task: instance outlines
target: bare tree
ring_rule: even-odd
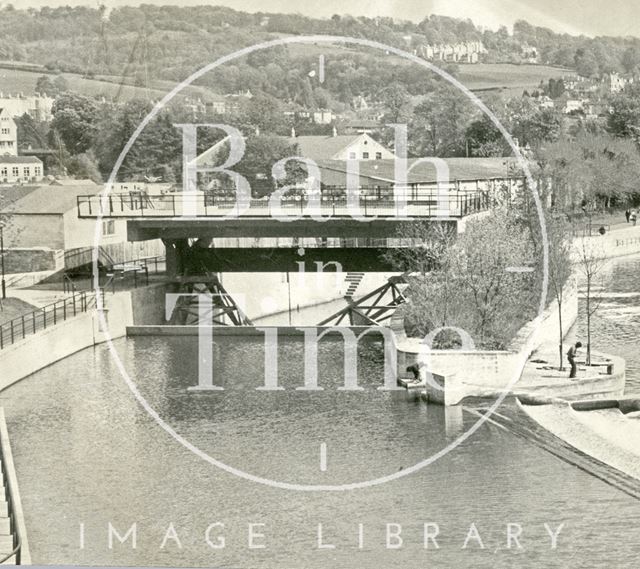
[[[548,244],[548,262],[549,290],[555,299],[558,307],[559,347],[559,370],[563,371],[563,338],[564,334],[562,316],[562,312],[565,290],[572,273],[571,260],[571,252],[572,242],[568,224],[564,219],[560,218],[551,218],[546,221]]]
[[[421,220],[403,223],[399,226],[395,237],[399,242],[397,247],[388,249],[384,256],[385,260],[391,264],[397,270],[409,273],[416,273],[423,276],[441,264],[449,247],[455,242],[456,236],[455,228],[451,225],[432,221]]]
[[[583,236],[576,246],[578,259],[578,264],[581,272],[584,277],[586,286],[586,306],[587,328],[587,348],[586,365],[591,365],[591,319],[600,306],[602,298],[593,298],[593,288],[596,280],[600,275],[607,261],[604,257],[602,250],[598,243],[591,239]]]

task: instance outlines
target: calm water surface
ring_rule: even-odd
[[[492,567],[632,567],[637,563],[640,503],[624,493],[495,426],[487,424],[450,453],[416,473],[379,486],[343,492],[307,493],[278,489],[243,480],[202,461],[163,431],[136,402],[104,345],[78,353],[3,392],[33,556],[35,563],[281,568]],[[117,350],[144,398],[182,435],[221,461],[259,476],[301,484],[342,484],[383,476],[406,468],[448,445],[475,422],[477,417],[459,410],[426,405],[402,393],[382,393],[375,388],[383,383],[379,363],[361,357],[359,373],[364,392],[339,392],[344,364],[340,344],[329,339],[320,344],[319,382],[326,390],[317,392],[295,391],[303,383],[303,346],[297,339],[281,339],[278,357],[281,392],[256,392],[263,378],[264,353],[261,341],[243,338],[216,340],[214,374],[224,392],[193,394],[185,388],[196,383],[196,338],[177,338],[141,338],[116,341]],[[595,345],[628,358],[630,390],[640,393],[640,299],[626,295],[606,298],[596,319]],[[638,292],[639,258],[617,260],[607,271],[607,291],[618,293]],[[137,522],[137,548],[118,544],[108,549],[108,523],[122,532]],[[212,550],[204,539],[208,525],[224,522],[225,548]],[[386,523],[402,525],[403,547],[394,550],[385,548]],[[247,524],[264,523],[256,532],[265,534],[266,549],[248,549]],[[438,548],[423,549],[423,523],[439,523]],[[509,522],[522,524],[521,549],[507,549],[506,526]],[[473,539],[462,549],[470,524],[477,526],[484,549]],[[317,549],[317,524],[335,549]],[[554,529],[564,523],[554,551],[544,523]],[[327,471],[320,470],[320,446],[327,445]],[[160,547],[171,523],[183,547],[172,538]],[[79,547],[79,526],[85,524],[84,550]],[[364,524],[364,541],[359,548],[358,523]],[[210,539],[216,541],[222,530],[216,528]]]

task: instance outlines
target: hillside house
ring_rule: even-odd
[[[302,136],[292,137],[288,139],[289,144],[298,144],[301,156],[312,159],[317,162],[321,160],[357,160],[361,161],[390,160],[396,158],[393,152],[373,139],[368,133],[338,135],[334,128],[334,134],[330,136]]]
[[[30,156],[0,155],[0,184],[18,184],[40,182],[43,178],[43,163],[38,157]]]
[[[17,126],[11,114],[7,108],[0,107],[0,156],[8,155],[15,156],[17,155]]]

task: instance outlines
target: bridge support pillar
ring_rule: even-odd
[[[166,270],[167,276],[173,277],[184,274],[186,257],[189,246],[187,239],[163,239],[166,252]]]

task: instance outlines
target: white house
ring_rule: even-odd
[[[0,156],[7,155],[17,156],[17,126],[10,112],[6,108],[2,107],[0,109]]]
[[[160,241],[135,243],[127,241],[126,218],[94,220],[78,217],[77,201],[84,196],[94,196],[103,190],[102,186],[88,181],[85,185],[64,184],[60,185],[42,185],[30,187],[7,187],[0,189],[0,204],[9,203],[2,209],[9,219],[4,234],[4,240],[12,272],[47,271],[61,270],[66,263],[66,269],[90,261],[95,237],[96,222],[100,224],[101,238],[101,248],[115,263],[147,256],[164,254],[164,247]]]
[[[312,159],[316,162],[322,160],[357,160],[361,161],[395,159],[394,153],[365,133],[338,135],[334,128],[334,134],[330,136],[302,136],[292,137],[288,139],[289,144],[298,144],[301,156]]]
[[[52,120],[52,111],[54,102],[53,98],[46,95],[36,94],[32,96],[16,95],[14,96],[10,95],[6,96],[0,92],[0,108],[4,108],[13,117],[18,117],[27,114],[37,121],[44,122],[48,122]]]
[[[43,178],[43,164],[41,160],[36,157],[30,156],[0,155],[0,184],[10,184],[36,182],[40,182]]]

